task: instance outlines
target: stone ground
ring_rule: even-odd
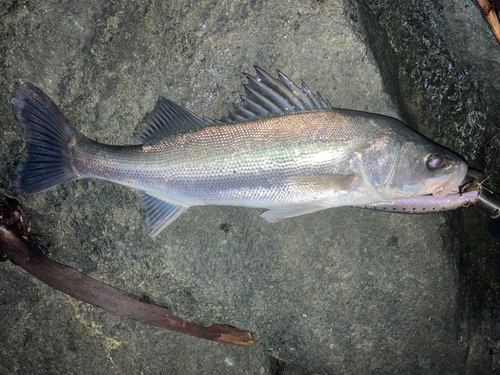
[[[79,302],[47,287],[8,262],[0,265],[0,373],[149,374],[268,374],[343,373],[474,374],[499,372],[500,242],[487,232],[487,217],[475,209],[425,216],[393,215],[350,208],[332,209],[270,225],[258,216],[263,210],[221,207],[191,208],[154,240],[147,237],[134,190],[103,181],[81,180],[33,196],[19,196],[34,229],[51,248],[50,257],[105,282],[168,307],[183,318],[205,324],[224,323],[252,331],[258,343],[248,348],[226,346],[143,325]],[[10,103],[16,80],[23,78],[42,88],[58,105],[79,131],[103,143],[124,144],[132,142],[136,125],[161,95],[212,119],[224,117],[242,92],[243,72],[252,73],[254,63],[271,72],[278,68],[295,81],[304,80],[335,106],[390,115],[399,118],[428,137],[464,156],[472,166],[486,171],[489,186],[500,192],[499,149],[499,77],[500,48],[473,2],[463,0],[419,1],[181,1],[159,2],[4,1],[0,7],[1,21],[0,128],[0,191],[16,196],[12,183],[21,163],[25,140]],[[277,358],[291,366],[277,365]]]

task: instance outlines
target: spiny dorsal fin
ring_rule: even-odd
[[[241,103],[239,107],[235,106],[235,112],[230,114],[228,117],[221,120],[225,122],[231,122],[261,118],[269,116],[284,115],[294,112],[313,110],[329,109],[333,108],[327,100],[326,103],[318,92],[316,97],[304,82],[302,82],[302,89],[282,73],[278,70],[278,79],[272,78],[268,73],[254,65],[257,75],[254,77],[245,73],[248,83],[244,85],[245,93],[241,98]]]
[[[186,109],[165,98],[160,98],[151,112],[146,115],[138,132],[137,140],[143,143],[159,137],[167,136],[201,128],[223,122],[227,123],[253,120],[270,116],[278,116],[301,111],[328,109],[332,108],[329,102],[325,102],[319,93],[315,96],[303,81],[301,89],[282,73],[278,70],[278,79],[274,78],[269,74],[255,65],[256,77],[246,74],[245,75],[249,82],[244,87],[245,92],[241,99],[241,104],[238,106],[233,103],[234,111],[221,120],[213,120],[198,116]]]

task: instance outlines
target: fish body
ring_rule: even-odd
[[[139,145],[115,146],[100,144],[77,132],[68,122],[54,103],[40,90],[28,83],[21,83],[13,102],[18,108],[18,117],[25,127],[30,138],[27,162],[20,178],[20,188],[26,192],[35,192],[78,178],[100,178],[138,189],[141,203],[146,211],[150,233],[154,236],[192,205],[230,205],[270,209],[261,215],[271,222],[332,207],[356,206],[430,194],[440,197],[456,192],[467,171],[467,165],[459,156],[416,133],[394,118],[350,110],[332,108],[319,94],[315,97],[304,83],[301,90],[279,71],[278,81],[257,67],[257,78],[249,76],[241,106],[226,119],[215,121],[198,116],[161,97],[153,111],[144,118]]]

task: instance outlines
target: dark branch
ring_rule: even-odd
[[[251,333],[230,326],[217,324],[206,327],[196,323],[183,320],[164,307],[148,303],[136,296],[113,287],[89,277],[68,266],[53,261],[45,256],[42,249],[34,246],[28,229],[24,221],[22,210],[17,201],[8,200],[7,204],[0,205],[0,259],[9,259],[35,277],[50,286],[77,299],[144,323],[160,327],[196,337],[228,344],[248,346],[254,343]]]

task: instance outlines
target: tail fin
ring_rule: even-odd
[[[69,161],[68,144],[72,136],[78,134],[69,124],[62,113],[52,100],[39,89],[30,83],[21,81],[16,90],[16,97],[10,102],[17,107],[17,117],[25,128],[30,141],[27,147],[27,159],[19,179],[20,189],[26,193],[38,192],[72,180],[78,178],[71,170]]]

